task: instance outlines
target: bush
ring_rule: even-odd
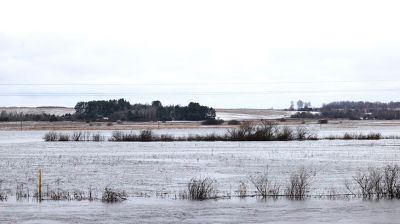
[[[246,183],[242,181],[239,184],[237,192],[237,195],[241,198],[243,198],[247,196],[247,191],[248,187]]]
[[[204,121],[200,123],[203,125],[220,125],[224,123],[224,120],[220,119],[209,119],[208,120],[204,120]]]
[[[276,136],[279,141],[290,141],[295,139],[294,137],[293,130],[290,128],[286,126],[282,128],[283,129],[278,130],[277,136]]]
[[[291,199],[293,199],[300,200],[305,198],[306,194],[309,190],[310,185],[311,183],[311,179],[315,174],[309,171],[304,168],[301,168],[301,169],[291,175],[289,181],[285,194]]]
[[[98,132],[98,133],[93,134],[92,137],[92,141],[99,142],[100,141],[104,141],[105,137],[101,135],[102,134]]]
[[[299,140],[303,140],[308,139],[308,134],[309,136],[308,130],[304,127],[300,127],[300,126],[296,128],[296,139]]]
[[[58,141],[70,141],[70,135],[66,133],[62,133],[58,134]]]
[[[328,120],[326,119],[320,119],[319,121],[318,119],[318,124],[328,124]]]
[[[345,133],[343,137],[344,140],[378,140],[382,138],[382,135],[379,133],[370,133],[366,135],[361,133],[360,134],[352,133]]]
[[[125,191],[121,191],[109,188],[105,188],[103,193],[101,201],[106,203],[110,203],[121,202],[125,200],[127,200],[127,195]]]
[[[267,172],[264,172],[263,174],[256,176],[250,176],[250,180],[254,187],[256,188],[258,195],[263,196],[261,197],[266,198],[269,196],[274,197],[278,197],[280,192],[280,187],[277,183],[273,183],[270,179]]]
[[[82,133],[83,132],[74,132],[71,137],[71,140],[74,141],[81,141]]]
[[[139,135],[138,137],[140,138],[137,140],[144,142],[148,142],[153,140],[153,132],[150,130],[142,130]]]
[[[113,131],[111,137],[110,136],[109,141],[123,141],[123,137],[124,133],[121,131]]]
[[[43,138],[45,141],[57,141],[58,139],[58,134],[55,132],[48,132],[47,134],[46,132]]]
[[[215,185],[216,181],[208,177],[206,178],[201,178],[195,179],[197,178],[192,178],[187,185],[187,189],[184,194],[182,198],[186,198],[190,200],[204,200],[214,198],[216,198],[216,194]]]
[[[242,123],[240,121],[236,120],[230,120],[229,122],[228,120],[228,125],[239,125]]]
[[[6,201],[8,197],[7,196],[4,192],[0,192],[0,201]]]
[[[359,172],[354,178],[360,194],[363,198],[383,198],[394,199],[392,198],[400,199],[400,168],[397,164],[393,166],[389,165],[382,168],[370,168],[365,172]]]
[[[159,141],[168,142],[173,141],[175,140],[174,136],[165,134],[161,134],[163,135],[160,135]]]

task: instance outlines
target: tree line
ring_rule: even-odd
[[[357,120],[366,119],[389,120],[396,120],[400,119],[400,102],[391,102],[387,103],[379,102],[349,101],[338,101],[325,104],[320,108],[317,109],[318,113],[300,112],[293,115],[292,118],[315,118],[346,119]]]
[[[74,106],[75,112],[74,114],[67,114],[60,116],[43,113],[44,114],[27,114],[2,111],[0,114],[0,121],[81,121],[161,121],[184,120],[191,121],[214,120],[216,115],[215,109],[211,107],[200,105],[199,103],[191,102],[186,106],[174,105],[163,106],[160,101],[154,101],[150,104],[132,104],[124,99],[120,99],[116,100],[103,100],[83,102],[79,102]]]

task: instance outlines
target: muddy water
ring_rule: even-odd
[[[240,223],[247,222],[316,223],[320,222],[337,223],[396,223],[400,215],[400,201],[369,201],[340,199],[336,200],[319,199],[312,197],[305,201],[271,200],[265,201],[249,198],[242,200],[235,198],[227,200],[192,202],[173,199],[185,186],[190,178],[210,176],[216,180],[219,195],[234,195],[240,181],[246,182],[250,187],[249,192],[255,191],[249,181],[249,176],[268,171],[271,177],[284,186],[289,174],[301,167],[315,171],[310,192],[314,195],[323,194],[333,188],[338,192],[345,193],[344,182],[351,179],[360,170],[371,166],[378,167],[389,164],[400,164],[400,140],[358,141],[315,141],[293,142],[173,142],[167,143],[63,142],[43,142],[41,138],[44,132],[0,132],[0,178],[2,182],[1,189],[11,195],[7,202],[0,202],[0,223],[94,223],[179,222],[196,223],[211,222]],[[98,202],[74,201],[62,202],[46,201],[40,204],[31,202],[17,202],[13,197],[17,184],[23,183],[30,188],[31,192],[35,190],[37,169],[43,169],[43,182],[51,188],[60,188],[67,191],[85,190],[91,187],[100,195],[104,187],[110,186],[126,191],[131,197],[127,202],[109,205]],[[167,196],[163,200],[157,196],[161,193]]]

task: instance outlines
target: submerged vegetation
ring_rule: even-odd
[[[309,188],[311,184],[311,180],[314,175],[315,177],[315,173],[305,169],[306,168],[302,168],[295,172],[290,175],[289,182],[285,191],[285,195],[291,199],[300,200],[305,198],[309,190]]]
[[[397,165],[388,165],[380,168],[372,167],[357,173],[350,182],[346,181],[345,184],[348,193],[338,192],[332,187],[327,194],[310,194],[311,184],[316,181],[316,172],[302,167],[295,171],[288,174],[286,181],[280,176],[270,176],[269,172],[264,172],[254,175],[250,175],[248,178],[251,184],[252,188],[244,181],[239,181],[236,193],[236,197],[242,198],[249,197],[259,197],[264,199],[285,197],[291,200],[304,200],[310,197],[333,199],[340,197],[353,197],[366,199],[370,200],[375,199],[400,199],[400,167]],[[36,186],[31,187],[22,183],[17,184],[15,195],[16,200],[28,200],[33,199],[38,201],[55,200],[71,201],[73,200],[80,201],[84,200],[93,201],[100,201],[106,203],[110,203],[123,202],[129,198],[128,193],[123,190],[107,187],[102,192],[100,198],[96,197],[98,193],[94,188],[90,187],[85,190],[80,190],[66,191],[61,188],[61,180],[57,179],[52,186],[45,184],[43,186],[43,192],[39,197]],[[200,200],[231,198],[231,193],[218,191],[217,186],[217,181],[209,176],[202,178],[191,178],[184,189],[179,194],[178,198],[175,194],[175,199],[202,201]],[[0,201],[6,201],[11,191],[4,191],[1,187],[2,180],[0,183]],[[138,194],[148,198],[148,194]],[[281,186],[286,186],[283,190]],[[280,182],[276,181],[280,178]]]
[[[96,141],[103,141],[105,140],[105,136],[101,135],[101,133],[97,132],[98,133],[82,132],[73,132],[72,134],[66,133],[60,133],[51,131],[46,133],[45,134],[43,138],[46,141]]]
[[[305,127],[299,126],[295,128],[287,126],[281,126],[269,121],[262,121],[261,123],[243,122],[238,128],[228,129],[225,134],[215,134],[215,133],[200,135],[176,136],[165,134],[158,135],[151,130],[143,130],[136,132],[113,131],[107,141],[122,142],[160,142],[183,141],[293,141],[316,140],[378,140],[384,137],[379,133],[371,133],[367,134],[357,133],[345,133],[340,136],[319,137],[310,131]],[[99,132],[95,133],[86,132],[60,133],[51,131],[45,134],[43,138],[46,141],[105,141],[106,137]],[[397,136],[385,137],[388,138],[398,138]]]
[[[103,192],[101,200],[102,202],[111,203],[121,202],[127,200],[128,195],[127,194],[125,191],[122,191],[106,187]]]
[[[400,199],[400,167],[397,165],[388,165],[381,168],[370,168],[366,171],[361,171],[355,176],[353,178],[356,183],[356,190],[354,190],[347,184],[346,186],[349,191],[350,192],[355,195],[361,196],[366,199],[378,199],[382,198],[391,199]]]
[[[275,197],[279,196],[280,192],[280,185],[278,184],[274,181],[272,181],[267,172],[265,172],[261,174],[256,176],[250,176],[250,181],[256,189],[257,195],[261,196],[263,198],[271,197]]]
[[[217,193],[216,192],[215,185],[216,181],[215,180],[210,178],[211,177],[207,177],[205,178],[192,178],[187,185],[187,189],[183,191],[180,195],[181,200],[182,199],[197,200],[204,200],[209,199],[216,198]]]

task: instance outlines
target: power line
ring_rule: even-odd
[[[197,82],[175,83],[144,83],[146,82],[140,83],[0,83],[0,86],[168,86],[191,85],[258,85],[281,84],[311,84],[334,83],[364,83],[387,82],[395,82],[395,80],[333,80],[329,81],[272,81],[250,82]]]
[[[400,92],[400,89],[396,88],[397,89],[369,89],[347,90],[317,90],[319,91],[311,90],[289,91],[246,91],[224,92],[190,92],[186,91],[182,92],[30,92],[8,93],[0,93],[0,96],[6,97],[9,96],[27,96],[38,97],[43,96],[50,97],[73,96],[132,96],[139,95],[137,96],[154,95],[216,95],[266,95],[289,94],[301,94],[299,93],[308,94],[318,94],[341,93],[347,93],[370,92]]]

